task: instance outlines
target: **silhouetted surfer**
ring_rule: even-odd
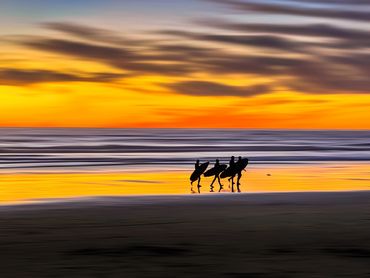
[[[236,157],[232,156],[229,162],[229,166],[230,172],[234,172],[235,170],[235,158]],[[229,179],[229,183],[231,180],[232,192],[234,192],[234,181],[235,173],[232,173]]]
[[[236,173],[235,172],[235,158],[236,157],[232,156],[229,162],[229,167],[228,167],[222,172],[220,176],[222,179],[225,178],[229,178],[228,180],[232,182],[232,192],[234,189],[234,178]],[[230,189],[230,186],[229,187]]]
[[[201,179],[201,175],[205,172],[209,164],[209,162],[206,162],[202,164],[201,165],[198,159],[195,164],[195,169],[190,178],[191,184],[191,189],[193,192],[192,187],[192,185],[194,181],[198,180],[198,186],[197,184],[198,190],[199,194],[200,192],[200,187],[201,187],[200,183]]]
[[[234,166],[235,164],[235,158],[236,157],[232,156],[229,162],[229,166],[230,168]]]
[[[215,192],[212,190],[214,189],[213,185],[216,180],[217,179],[220,186],[219,192],[222,190],[223,186],[221,183],[220,176],[220,175],[227,167],[226,165],[222,164],[219,163],[219,159],[216,159],[216,161],[213,168],[210,169],[204,173],[204,176],[207,177],[214,176],[214,178],[210,186],[211,192]]]
[[[220,178],[219,176],[221,172],[218,172],[215,176],[215,177],[211,184],[211,188],[213,191],[213,185],[216,180],[216,178],[218,182],[220,187],[219,191],[221,191],[222,187],[223,189],[223,184],[222,186]],[[220,169],[221,166],[219,162],[219,159],[216,159],[215,165],[214,167],[218,169]]]
[[[243,169],[241,169],[242,163],[242,158],[240,155],[237,162],[237,189],[239,193],[240,191],[240,180],[242,176],[242,173]]]
[[[240,187],[240,180],[242,176],[242,171],[245,170],[245,169],[249,162],[250,161],[246,158],[243,159],[240,155],[239,158],[237,162],[235,168],[236,166],[237,182],[237,188],[238,192],[241,192]]]
[[[206,177],[215,176],[210,186],[212,193],[214,188],[213,185],[217,179],[220,186],[219,192],[222,190],[223,186],[221,182],[221,178],[228,178],[229,182],[231,182],[231,191],[234,192],[234,186],[235,184],[234,179],[237,175],[237,191],[240,192],[240,181],[242,176],[242,172],[247,166],[250,161],[246,158],[242,158],[240,155],[237,162],[235,162],[235,158],[236,157],[232,156],[229,162],[229,166],[224,164],[220,164],[219,159],[216,160],[214,167],[206,171],[209,165],[209,161],[201,164],[198,159],[195,164],[195,169],[192,174],[190,178],[191,184],[191,189],[192,193],[195,193],[192,186],[194,181],[198,181],[198,193],[200,193],[201,184],[200,186],[202,174]]]
[[[200,162],[198,159],[195,164],[195,171],[198,171],[200,166]],[[200,192],[200,187],[201,187],[200,183],[201,179],[201,175],[199,175],[198,182],[198,186],[197,184],[198,190],[199,194]]]

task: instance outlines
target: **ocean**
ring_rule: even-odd
[[[64,129],[2,128],[0,132],[0,204],[41,201],[100,196],[151,195],[202,193],[232,193],[232,188],[226,178],[222,180],[223,189],[216,181],[214,191],[210,187],[213,177],[202,177],[200,190],[190,184],[189,178],[194,169],[194,163],[198,158],[201,162],[210,161],[211,166],[217,158],[223,163],[227,163],[232,155],[236,157],[240,156],[249,158],[250,162],[241,180],[241,191],[249,193],[267,192],[370,190],[370,131],[274,130],[208,129]]]
[[[192,167],[196,159],[203,161],[214,161],[217,157],[226,164],[232,155],[250,158],[250,163],[256,165],[271,165],[337,163],[370,162],[370,131],[276,130],[207,129],[71,129],[1,128],[0,133],[0,171],[17,171],[50,169],[66,171],[80,169],[95,171],[104,171],[112,169],[125,170],[184,170]]]

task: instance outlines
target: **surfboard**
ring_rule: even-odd
[[[221,174],[220,177],[222,178],[231,177],[233,176],[237,173],[236,170],[237,172],[236,167],[236,163],[233,167],[229,167],[224,170]]]
[[[206,171],[204,174],[205,177],[208,177],[217,175],[224,171],[227,167],[227,165],[221,164]]]
[[[209,162],[206,162],[202,164],[197,168],[199,169],[194,170],[194,171],[191,176],[190,179],[191,182],[193,182],[197,180],[207,169],[209,165]]]
[[[246,158],[245,158],[241,159],[242,160],[236,162],[236,167],[238,172],[240,172],[244,170],[247,166],[249,162],[250,161]]]
[[[243,171],[247,166],[249,162],[250,161],[246,158],[244,158],[239,161],[238,159],[237,163],[236,161],[233,167],[228,167],[225,171],[221,173],[220,177],[222,178],[231,177],[235,175],[239,172]]]

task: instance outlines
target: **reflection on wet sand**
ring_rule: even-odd
[[[26,200],[81,197],[90,196],[150,195],[175,194],[189,194],[189,171],[149,172],[106,172],[72,173],[0,173],[0,202],[4,203],[25,201]],[[243,192],[274,192],[297,191],[330,191],[353,190],[369,190],[370,168],[367,164],[344,165],[338,164],[319,164],[315,165],[290,165],[267,167],[251,165],[243,176],[241,190]],[[213,177],[201,179],[206,183],[211,184]],[[230,192],[231,188],[225,185],[221,192]],[[208,188],[201,193],[209,192]]]

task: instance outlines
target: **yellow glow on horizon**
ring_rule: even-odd
[[[75,74],[111,72],[123,74],[122,78],[113,82],[102,83],[82,82],[55,82],[18,85],[0,84],[0,127],[136,127],[140,128],[151,127],[246,128],[305,128],[328,129],[370,129],[370,124],[368,108],[370,101],[370,95],[311,95],[288,91],[282,88],[270,94],[252,96],[244,98],[229,96],[194,96],[177,94],[161,85],[190,79],[158,75],[126,75],[118,70],[101,63],[76,59],[67,56],[45,53],[18,46],[7,45],[2,47],[3,52],[0,57],[4,60],[1,69],[8,68],[26,70],[40,69]],[[216,82],[231,86],[244,86],[260,84],[272,81],[268,76],[255,78],[238,75],[216,75],[205,72],[195,75],[195,79]]]
[[[368,116],[368,104],[370,104],[370,96],[326,96],[306,95],[291,93],[278,93],[247,98],[225,97],[200,97],[180,95],[168,93],[143,93],[134,88],[140,85],[133,83],[131,89],[109,86],[102,84],[80,83],[75,82],[70,84],[52,84],[34,85],[25,87],[7,86],[0,86],[0,126],[29,127],[175,127],[235,127],[260,128],[370,128],[370,122]],[[143,82],[146,90],[159,90]]]

